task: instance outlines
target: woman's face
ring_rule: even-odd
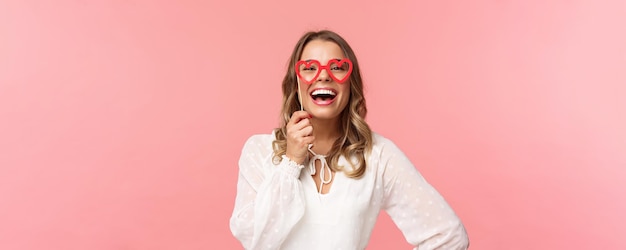
[[[348,79],[342,83],[336,82],[327,70],[323,69],[315,80],[310,85],[300,79],[300,86],[303,108],[318,119],[336,119],[347,105],[349,101],[350,93],[350,84]],[[335,59],[338,60],[345,58],[343,51],[336,43],[330,41],[318,40],[312,40],[305,45],[300,60],[302,61],[317,60],[322,66],[327,65],[329,60]],[[306,74],[305,70],[310,69],[304,69],[305,65],[301,65],[300,70],[301,74]],[[344,68],[339,70],[348,70]]]

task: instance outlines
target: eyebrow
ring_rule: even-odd
[[[332,60],[336,60],[339,61],[345,58],[333,58],[328,61]],[[315,59],[308,59],[303,61],[308,62],[309,62]]]

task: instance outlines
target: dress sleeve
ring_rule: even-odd
[[[271,160],[271,148],[268,152],[267,146],[254,137],[250,137],[244,147],[239,162],[239,170],[237,186],[237,192],[234,210],[230,220],[230,228],[232,233],[241,243],[245,249],[279,249],[282,244],[292,229],[303,216],[305,207],[302,185],[298,177],[303,166],[295,163],[284,156],[279,165],[274,165]]]
[[[468,249],[469,241],[466,231],[461,221],[444,199],[423,177],[399,148],[390,141],[386,141],[381,153],[381,162],[384,168],[383,176],[384,186],[384,192],[383,209],[388,213],[407,241],[414,246],[414,250],[430,250],[434,249],[455,250]]]

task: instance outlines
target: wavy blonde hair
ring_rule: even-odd
[[[334,171],[343,171],[349,178],[360,178],[366,171],[366,156],[372,150],[372,132],[365,120],[367,111],[363,88],[363,84],[358,62],[354,52],[345,40],[334,32],[326,30],[315,32],[311,31],[303,35],[297,43],[291,55],[287,71],[282,83],[282,90],[283,94],[280,127],[274,130],[275,138],[273,142],[273,162],[279,162],[281,158],[286,152],[286,126],[292,114],[300,109],[297,92],[297,80],[295,70],[295,65],[300,59],[304,48],[309,41],[317,40],[330,41],[336,43],[353,63],[353,70],[348,80],[350,87],[349,103],[340,115],[341,132],[342,136],[335,141],[327,156],[330,160],[330,168]],[[352,167],[352,171],[346,171],[343,167],[338,165],[339,156],[344,156]]]

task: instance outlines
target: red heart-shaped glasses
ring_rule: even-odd
[[[308,84],[312,84],[320,75],[321,71],[325,69],[331,78],[338,83],[342,83],[346,81],[349,77],[353,69],[353,66],[351,60],[346,58],[340,60],[336,59],[332,59],[328,61],[327,65],[322,66],[320,62],[316,60],[298,61],[295,66],[296,73],[299,78],[303,81]]]

